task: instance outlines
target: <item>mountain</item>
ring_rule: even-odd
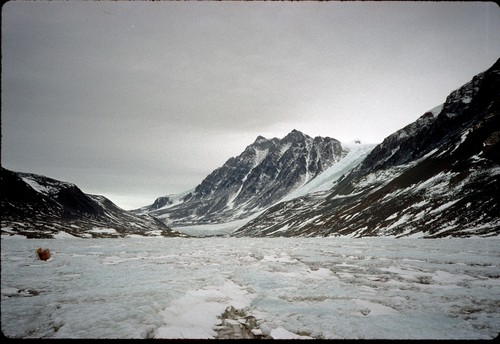
[[[148,213],[161,219],[175,227],[180,226],[226,223],[232,221],[237,221],[254,215],[281,200],[295,190],[310,182],[329,168],[340,161],[348,152],[337,140],[327,137],[317,137],[313,138],[294,129],[282,139],[275,138],[269,139],[260,136],[237,157],[232,157],[206,177],[194,190],[180,197],[165,196],[158,199],[151,205],[138,209],[135,213]]]
[[[122,237],[130,235],[153,236],[187,236],[183,234],[172,230],[159,220],[149,215],[137,215],[126,211],[118,207],[108,199],[102,196],[85,194],[76,185],[33,174],[10,171],[2,167],[0,176],[1,194],[0,199],[2,213],[1,226],[2,235],[13,234],[19,234],[31,238],[51,238],[64,232],[77,237]]]
[[[195,188],[182,194],[161,196],[152,204],[133,211],[124,211],[102,196],[85,194],[77,186],[38,175],[1,170],[0,181],[1,186],[2,234],[18,233],[30,237],[54,237],[62,232],[81,237],[119,237],[131,235],[158,236],[187,236],[169,228],[166,223],[178,229],[218,227],[234,236],[270,237],[281,236],[350,236],[441,237],[500,236],[500,117],[499,113],[500,83],[500,59],[488,70],[477,75],[469,82],[450,94],[443,104],[425,113],[414,122],[397,131],[375,146],[342,143],[329,137],[311,137],[295,130],[281,139],[259,137],[238,156],[231,158],[210,174]]]
[[[234,232],[233,236],[331,236],[344,235],[358,237],[370,236],[455,237],[484,236],[496,236],[500,234],[500,119],[499,109],[500,87],[500,59],[490,69],[477,75],[469,82],[450,94],[442,105],[424,114],[414,122],[389,136],[372,150],[360,164],[338,180],[330,190],[308,195],[275,205]]]

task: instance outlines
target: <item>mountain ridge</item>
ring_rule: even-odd
[[[287,195],[293,190],[312,180],[334,164],[341,160],[347,153],[339,141],[329,137],[322,137],[318,136],[313,138],[295,129],[281,139],[276,138],[268,139],[259,135],[252,144],[248,145],[240,155],[230,158],[220,167],[211,172],[195,189],[176,202],[167,196],[158,199],[151,205],[136,210],[137,213],[148,213],[162,219],[171,226],[201,225],[240,220],[245,217],[249,217],[275,203]]]
[[[287,236],[345,236],[356,237],[377,236],[434,238],[441,237],[500,236],[500,58],[491,68],[473,77],[471,81],[450,93],[443,103],[387,137],[377,145],[347,145],[329,137],[311,137],[295,129],[281,139],[258,136],[240,155],[230,158],[193,189],[180,194],[160,196],[150,205],[130,211],[125,211],[103,196],[86,194],[73,184],[38,175],[1,169],[1,183],[2,235],[22,234],[28,237],[52,238],[64,233],[79,237],[166,236],[189,236],[181,228],[200,235],[200,228],[221,227],[217,235],[264,237]]]
[[[10,171],[2,167],[0,173],[0,182],[2,193],[0,200],[2,212],[1,225],[2,235],[23,235],[29,238],[52,238],[57,237],[64,233],[77,237],[90,237],[103,238],[122,237],[134,235],[143,236],[172,236],[183,237],[188,235],[173,230],[152,216],[134,214],[120,208],[104,196],[85,194],[74,184],[57,180],[37,174]]]
[[[410,124],[390,135],[374,148],[362,162],[339,180],[329,193],[318,195],[309,195],[276,205],[234,232],[233,236],[324,236],[339,235],[359,237],[366,236],[395,236],[436,237],[451,236],[466,237],[474,235],[485,236],[495,236],[500,234],[499,178],[500,170],[500,116],[499,111],[500,59],[488,70],[475,76],[472,80],[450,94],[442,105],[426,113]]]

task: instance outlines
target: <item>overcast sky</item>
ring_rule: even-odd
[[[150,204],[159,196],[186,191],[194,187],[230,157],[239,155],[259,135],[282,138],[294,128],[312,136],[329,136],[345,142],[358,139],[366,143],[379,143],[387,136],[415,120],[426,111],[442,103],[449,93],[492,65],[500,56],[500,9],[494,2],[311,2],[85,1],[11,1],[2,6],[2,73],[1,78],[2,166],[15,171],[31,172],[74,183],[87,193],[104,195],[126,210]]]

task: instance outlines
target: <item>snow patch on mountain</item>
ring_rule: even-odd
[[[61,189],[71,187],[77,187],[73,184],[59,181],[44,177],[41,177],[33,174],[25,173],[18,173],[21,179],[36,191],[44,195],[49,196],[57,194]]]
[[[330,189],[338,179],[359,164],[368,154],[374,148],[375,144],[342,143],[342,147],[347,151],[347,154],[326,170],[300,187],[290,193],[281,200],[283,201],[287,201],[295,198],[304,196],[310,193],[325,191]]]

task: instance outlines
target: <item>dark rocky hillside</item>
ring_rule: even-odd
[[[414,122],[391,135],[375,148],[356,168],[339,180],[332,189],[321,194],[311,195],[275,205],[264,213],[235,232],[234,236],[315,236],[346,235],[359,237],[366,236],[408,236],[441,237],[496,236],[500,234],[500,64],[498,60],[489,70],[474,77],[471,81],[449,95],[443,105],[423,115]]]
[[[63,232],[76,237],[122,237],[130,235],[151,236],[185,236],[184,234],[172,230],[159,220],[149,215],[135,215],[120,208],[103,196],[85,194],[76,185],[33,174],[15,172],[2,168],[0,177],[1,191],[1,204],[2,216],[1,221],[2,235],[15,234],[23,235],[29,238],[51,238]]]

